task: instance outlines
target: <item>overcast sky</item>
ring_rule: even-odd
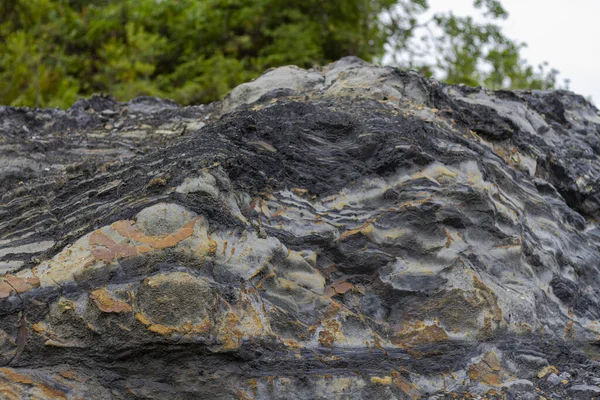
[[[527,43],[528,47],[522,50],[523,57],[531,64],[535,66],[546,60],[550,65],[560,71],[559,79],[570,78],[570,90],[587,97],[591,96],[596,106],[600,108],[600,0],[501,0],[502,4],[509,13],[509,19],[501,23],[504,28],[505,35],[518,41]],[[473,0],[428,0],[433,11],[446,11],[451,10],[458,15],[476,15],[477,11],[472,8]]]

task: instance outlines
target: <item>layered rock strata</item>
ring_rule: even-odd
[[[0,108],[0,365],[0,398],[114,399],[132,398],[305,399],[528,398],[592,398],[600,393],[599,339],[600,261],[600,119],[597,109],[570,91],[496,91],[447,85],[407,72],[346,58],[328,66],[307,71],[294,67],[281,67],[233,90],[221,103],[188,108],[150,97],[122,104],[101,96],[78,102],[69,111]]]

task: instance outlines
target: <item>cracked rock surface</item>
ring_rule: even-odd
[[[496,91],[447,85],[392,68],[375,66],[351,57],[312,71],[283,66],[236,88],[221,103],[183,108],[169,101],[146,97],[122,104],[101,96],[79,101],[68,111],[0,107],[0,398],[113,399],[411,399],[426,398],[589,399],[600,396],[600,115],[583,97],[564,91]]]

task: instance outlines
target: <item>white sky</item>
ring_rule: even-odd
[[[501,22],[506,36],[520,42],[526,42],[528,46],[522,50],[523,57],[531,64],[536,66],[544,61],[549,61],[549,66],[560,71],[559,82],[566,78],[570,79],[570,90],[587,97],[591,96],[596,106],[600,108],[600,0],[501,0],[501,3],[510,15],[506,21]],[[433,12],[452,10],[456,15],[477,15],[478,11],[472,8],[473,0],[428,0]]]

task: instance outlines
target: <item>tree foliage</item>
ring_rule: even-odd
[[[483,22],[478,22],[471,16],[457,16],[452,13],[437,13],[425,22],[414,17],[425,12],[428,7],[425,1],[402,1],[401,6],[392,10],[390,20],[387,26],[388,40],[395,63],[403,67],[416,69],[429,76],[433,75],[449,83],[476,86],[483,86],[493,89],[507,88],[514,89],[547,89],[556,87],[558,71],[554,69],[547,70],[547,62],[535,68],[525,62],[519,52],[527,45],[506,38],[497,22],[508,18],[508,13],[498,0],[474,0],[474,7],[483,11]]]
[[[206,103],[220,98],[235,86],[255,77],[268,68],[288,64],[309,67],[334,61],[346,55],[355,55],[369,61],[381,61],[387,49],[394,63],[401,67],[414,68],[452,83],[519,88],[548,88],[556,85],[556,71],[535,70],[521,59],[519,52],[522,45],[506,38],[494,22],[508,15],[497,0],[475,0],[473,4],[483,10],[489,20],[479,24],[469,17],[459,17],[452,14],[436,14],[428,22],[419,17],[429,8],[426,0],[0,0],[0,104],[69,107],[77,98],[99,92],[109,93],[122,101],[141,95],[153,95],[171,98],[182,104]]]

